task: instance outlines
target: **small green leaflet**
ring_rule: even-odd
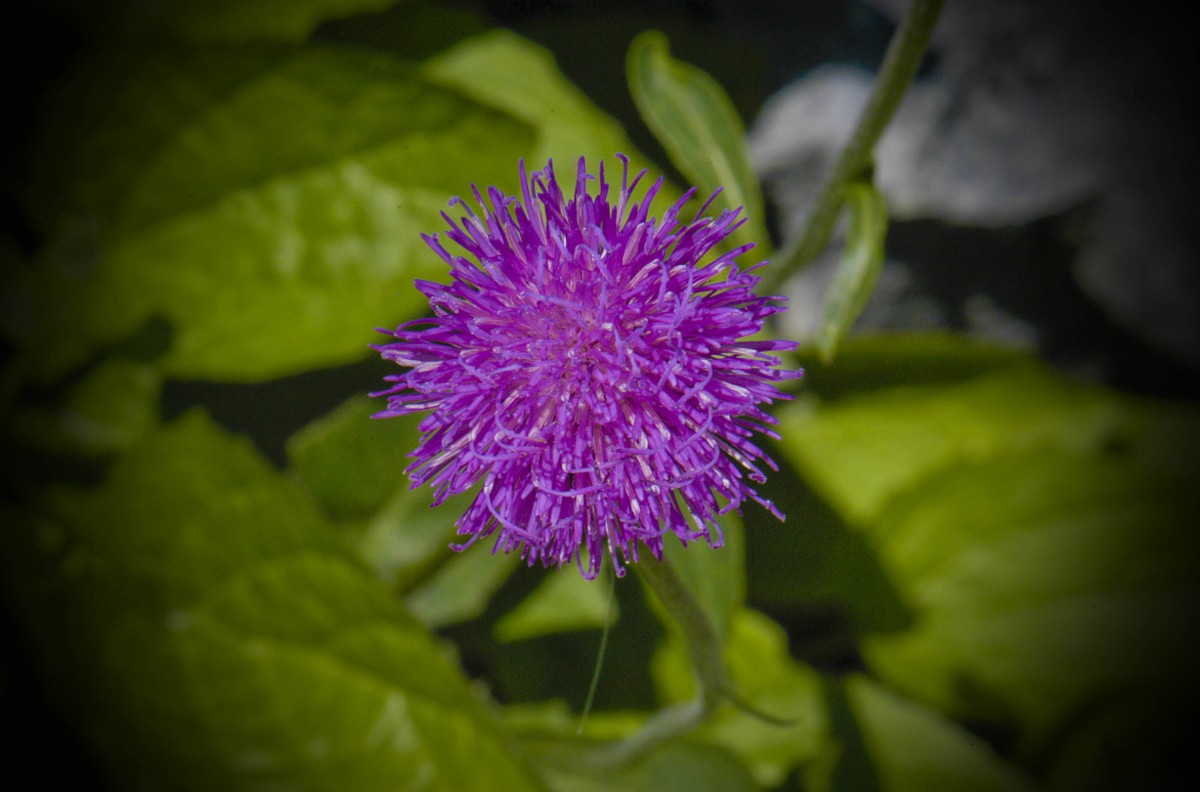
[[[871,184],[857,181],[846,188],[846,204],[849,214],[849,226],[845,247],[833,281],[826,295],[823,321],[817,347],[823,361],[832,362],[839,345],[863,310],[874,289],[884,262],[884,245],[888,222],[885,197]]]

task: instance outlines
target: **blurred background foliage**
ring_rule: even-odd
[[[729,670],[744,699],[788,724],[783,727],[726,707],[695,733],[620,771],[588,770],[587,747],[631,732],[656,709],[695,694],[680,635],[632,577],[618,581],[612,608],[604,582],[522,566],[516,557],[446,549],[463,499],[436,509],[400,475],[417,435],[414,420],[369,421],[371,391],[390,370],[367,349],[374,333],[423,311],[411,280],[441,273],[419,238],[471,183],[515,189],[517,163],[607,161],[618,151],[668,178],[667,201],[693,183],[754,209],[744,232],[764,256],[792,241],[903,5],[889,2],[434,2],[430,0],[125,0],[101,4],[58,1],[7,7],[1,305],[4,473],[0,777],[7,787],[122,789],[1000,790],[1167,789],[1195,744],[1197,443],[1194,276],[1173,193],[1193,164],[1179,157],[1169,179],[1158,159],[1175,155],[1179,122],[1159,99],[1177,99],[1184,55],[1154,22],[1115,27],[1102,9],[1072,12],[1066,4],[982,4],[973,15],[951,1],[913,93],[877,153],[875,181],[893,216],[870,278],[838,287],[839,247],[785,285],[795,307],[772,332],[801,339],[807,376],[777,413],[783,425],[767,493],[789,517],[782,525],[755,507],[727,521],[725,549],[669,547],[669,555],[724,637]],[[876,284],[851,335],[818,355],[828,284],[853,303],[862,284]],[[1110,115],[1130,94],[1097,53],[1141,66],[1136,112],[1121,135]],[[604,623],[614,619],[593,714],[575,734]],[[1139,178],[1109,171],[1122,146],[1134,146]],[[1045,111],[1059,102],[1094,114],[1075,127]]]

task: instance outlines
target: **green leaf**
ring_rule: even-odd
[[[98,25],[108,33],[149,39],[159,35],[194,43],[269,41],[299,42],[305,40],[321,21],[381,10],[395,4],[398,0],[167,0],[120,0],[115,3],[109,1],[100,9],[85,5],[80,9],[69,8],[79,16]]]
[[[361,557],[375,570],[377,575],[394,591],[407,592],[423,582],[451,557],[450,544],[457,540],[452,523],[463,511],[469,495],[452,498],[438,508],[432,508],[433,491],[427,487],[415,489],[400,488],[381,510],[364,523],[353,521],[343,524],[354,541]]]
[[[433,492],[428,486],[412,490],[403,471],[419,437],[419,416],[372,420],[370,416],[381,408],[379,402],[359,395],[291,437],[287,447],[291,470],[331,516],[346,522],[362,555],[390,587],[405,592],[410,611],[429,626],[444,626],[481,616],[491,598],[512,572],[520,555],[490,554],[485,541],[460,554],[451,553],[449,545],[460,540],[452,527],[474,496],[474,491],[451,497],[438,508],[432,508]]]
[[[553,764],[569,760],[572,751],[591,751],[591,742],[616,740],[629,736],[643,726],[650,716],[648,712],[621,710],[592,711],[584,720],[562,698],[506,704],[501,711],[505,724],[536,752],[551,752],[562,748],[557,757],[548,757]]]
[[[747,222],[732,235],[737,245],[754,242],[763,255],[769,255],[770,243],[766,230],[761,189],[749,155],[744,127],[732,102],[718,83],[701,69],[670,57],[666,36],[656,31],[646,31],[633,40],[627,55],[627,71],[630,91],[644,120],[679,169],[706,197],[719,188],[723,190],[715,205],[723,210],[744,207]]]
[[[535,130],[535,142],[524,151],[527,168],[542,168],[548,159],[554,158],[559,179],[566,193],[573,189],[577,160],[585,156],[593,173],[598,163],[620,153],[628,155],[633,173],[650,164],[635,148],[618,122],[601,110],[560,72],[548,51],[509,31],[496,30],[463,42],[425,63],[421,72],[429,79],[522,121]],[[663,189],[653,203],[653,211],[660,211],[679,197],[679,190],[665,181]],[[515,189],[515,177],[505,182]],[[620,163],[608,162],[609,168]]]
[[[807,619],[833,618],[836,626],[844,623],[843,634],[835,639],[824,629],[813,636],[795,636],[793,651],[820,666],[816,659],[838,662],[854,650],[860,630],[884,631],[902,628],[911,623],[911,615],[863,532],[846,525],[831,508],[818,499],[791,471],[781,471],[779,483],[769,497],[788,517],[787,523],[766,523],[747,533],[747,578],[749,600],[777,614],[784,613]]]
[[[951,385],[892,388],[819,406],[798,404],[784,414],[783,450],[827,501],[867,536],[883,577],[912,612],[911,626],[865,637],[861,647],[869,666],[888,683],[952,715],[1016,729],[1023,752],[1044,751],[1086,712],[1128,689],[1148,695],[1199,659],[1180,644],[1181,624],[1200,613],[1196,538],[1186,527],[1195,523],[1200,504],[1186,480],[1200,432],[1200,414],[1192,406],[1155,403],[1069,382],[1038,367],[1021,364]]]
[[[782,449],[817,491],[851,522],[863,523],[877,516],[889,498],[941,469],[1017,450],[1043,447],[1094,450],[1119,437],[1131,419],[1111,393],[1066,382],[1042,369],[1019,365],[948,387],[927,386],[884,390],[817,408],[801,400],[781,413]]]
[[[830,683],[836,735],[825,761],[815,763],[805,772],[806,787],[818,792],[864,792],[871,789],[880,792],[1032,792],[1034,785],[1014,768],[1001,760],[984,742],[937,713],[898,696],[863,675],[853,675],[838,683]]]
[[[734,512],[719,517],[725,545],[715,549],[702,542],[696,542],[687,548],[673,539],[664,543],[664,557],[672,566],[675,572],[708,615],[720,639],[724,640],[729,634],[734,616],[744,607],[746,591],[745,556],[745,534],[741,518]]]
[[[666,743],[628,767],[595,769],[587,761],[602,744],[627,737],[645,724],[647,713],[622,711],[592,712],[582,726],[582,734],[578,733],[580,719],[561,699],[537,703],[509,705],[504,708],[505,723],[519,736],[524,746],[538,761],[552,788],[561,792],[631,792],[667,790],[690,792],[761,789],[745,767],[722,747],[686,739]]]
[[[48,244],[29,262],[21,261],[3,272],[4,282],[0,292],[0,332],[12,346],[14,353],[11,365],[5,366],[6,383],[11,389],[4,394],[12,398],[27,383],[46,384],[46,372],[59,374],[79,365],[91,348],[86,341],[58,338],[87,308],[87,298],[96,255],[95,226],[81,217],[62,221]]]
[[[421,73],[431,81],[458,91],[479,103],[519,119],[536,131],[533,143],[524,153],[531,168],[541,167],[548,158],[555,157],[564,169],[563,176],[573,176],[575,160],[584,155],[593,163],[621,151],[632,155],[632,145],[618,123],[597,107],[559,71],[550,52],[508,30],[495,30],[467,40],[425,62]],[[515,171],[507,181],[516,184]]]
[[[653,752],[630,767],[588,775],[585,769],[554,768],[548,772],[550,784],[557,792],[756,792],[761,788],[746,768],[727,752],[718,747],[688,742],[672,742]]]
[[[0,559],[15,587],[22,614],[30,623],[65,701],[121,788],[362,790],[540,788],[529,769],[511,753],[500,726],[445,651],[363,567],[300,491],[272,470],[244,441],[227,436],[195,412],[143,440],[115,463],[103,488],[92,491],[59,490],[49,497],[43,515],[4,535]]]
[[[94,456],[123,451],[155,426],[158,418],[162,380],[153,366],[130,360],[114,358],[103,361],[69,389],[62,404],[55,407],[30,407],[14,411],[8,418],[13,438],[27,447],[58,454]]]
[[[806,374],[800,386],[803,394],[816,396],[823,400],[833,400],[898,386],[945,385],[964,382],[990,372],[1019,365],[1035,366],[1035,360],[1028,350],[1003,346],[949,333],[904,333],[883,335],[858,335],[847,338],[840,344],[836,365],[821,360],[815,349],[803,349],[796,355]]]
[[[733,685],[741,699],[765,714],[792,721],[786,726],[766,722],[730,705],[725,706],[695,732],[695,739],[729,750],[750,768],[756,780],[764,786],[777,786],[796,767],[817,755],[827,735],[828,725],[819,676],[810,668],[793,660],[788,653],[788,638],[782,627],[762,614],[744,609],[736,615],[724,655]],[[686,649],[679,636],[671,636],[655,655],[652,669],[657,687],[665,703],[689,701],[696,695],[695,684]]]
[[[473,619],[483,614],[492,596],[508,579],[520,562],[520,553],[491,553],[485,540],[453,556],[431,576],[407,594],[405,602],[412,613],[429,627],[442,627]]]
[[[886,199],[872,184],[857,182],[846,186],[846,208],[849,213],[849,224],[844,249],[832,282],[825,296],[823,322],[817,346],[821,359],[827,363],[833,360],[839,346],[864,308],[873,292],[884,262],[884,245],[888,223]]]
[[[586,580],[574,566],[550,571],[546,577],[530,595],[502,617],[495,627],[494,633],[498,641],[509,642],[575,630],[599,629],[616,622],[619,610],[609,581],[605,580]]]
[[[79,273],[69,322],[45,322],[28,329],[26,345],[70,350],[73,356],[52,355],[55,375],[99,345],[123,337],[152,315],[168,318],[175,333],[162,367],[171,377],[253,381],[361,359],[379,326],[388,327],[420,311],[425,301],[411,286],[413,277],[438,277],[445,265],[424,246],[419,234],[441,228],[440,211],[470,184],[513,179],[518,158],[532,140],[529,126],[428,82],[402,63],[372,52],[313,47],[305,49],[231,48],[133,56],[89,64],[59,96],[42,139],[39,214],[50,231],[72,216],[83,230],[73,270]],[[71,298],[46,288],[51,302]]]
[[[976,463],[962,462],[896,498],[869,529],[881,562],[917,615],[911,630],[866,637],[862,649],[869,666],[886,681],[951,715],[1019,726],[1026,750],[1040,750],[1057,729],[1068,729],[1071,719],[1127,690],[1166,693],[1200,661],[1185,634],[1200,612],[1199,547],[1193,528],[1200,516],[1200,501],[1185,471],[1169,471],[1146,465],[1128,452],[1115,449],[1095,455],[1040,447]]]
[[[419,443],[418,415],[383,420],[373,419],[372,415],[384,409],[384,402],[362,395],[350,398],[332,412],[305,427],[288,439],[286,448],[289,468],[299,481],[331,516],[337,519],[367,518],[380,510],[396,492],[407,488],[409,482],[403,471],[409,462],[408,456]]]
[[[414,415],[378,420],[370,417],[383,408],[380,401],[361,395],[347,400],[334,411],[303,428],[288,440],[287,451],[290,471],[330,516],[336,519],[355,543],[363,558],[374,568],[378,576],[394,590],[407,591],[419,585],[431,587],[424,597],[441,591],[440,575],[452,575],[457,566],[451,555],[450,544],[459,540],[453,526],[475,495],[474,490],[447,499],[441,506],[433,509],[434,491],[427,486],[413,489],[404,471],[410,461],[409,454],[418,446],[420,416]],[[461,602],[462,613],[475,613],[498,584],[488,569],[478,581],[470,581],[452,596]],[[433,621],[458,619],[435,608]],[[441,564],[452,564],[451,570],[440,570]],[[501,570],[510,568],[503,562],[498,562]]]

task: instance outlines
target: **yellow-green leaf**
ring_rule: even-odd
[[[95,490],[57,490],[34,512],[1,535],[0,565],[57,687],[56,695],[83,730],[118,788],[167,788],[175,790],[389,790],[419,788],[445,790],[540,789],[540,782],[511,749],[502,727],[440,643],[381,585],[297,488],[272,469],[245,441],[228,436],[201,414],[192,414],[140,441],[116,462],[102,487]]]
[[[751,162],[743,125],[731,101],[719,84],[701,69],[670,57],[666,36],[656,31],[646,31],[633,40],[627,56],[627,72],[631,93],[643,118],[681,172],[694,183],[705,198],[719,188],[723,191],[714,204],[723,210],[744,207],[746,223],[733,234],[736,244],[755,243],[760,257],[769,256],[771,248],[765,227],[761,188]]]

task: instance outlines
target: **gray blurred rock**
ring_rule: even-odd
[[[1193,138],[1181,129],[1180,99],[1172,82],[1184,80],[1163,59],[1163,42],[1122,25],[1109,24],[1099,6],[1029,0],[948,0],[934,38],[935,66],[914,84],[876,151],[876,178],[897,221],[933,218],[950,223],[1004,229],[1077,210],[1083,215],[1075,265],[1078,283],[1111,317],[1162,350],[1192,364],[1200,364],[1200,271],[1183,197],[1195,189],[1190,172]],[[751,149],[760,174],[780,212],[781,229],[788,240],[799,233],[816,192],[866,103],[875,76],[850,66],[828,66],[810,73],[769,100],[751,129]],[[896,19],[907,3],[902,0],[873,0],[873,4]],[[1012,337],[1013,324],[1000,322],[989,331]],[[1037,288],[1036,273],[1030,273],[1029,288]],[[1028,339],[1027,327],[1015,334]]]

